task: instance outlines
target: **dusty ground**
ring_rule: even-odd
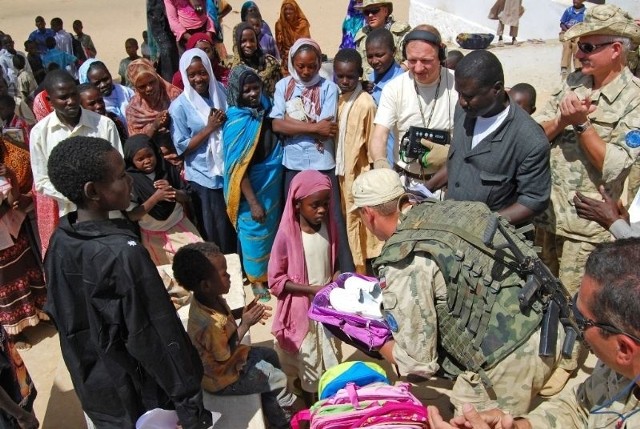
[[[34,17],[41,14],[48,21],[57,15],[64,20],[66,29],[70,30],[73,19],[82,19],[87,34],[91,35],[98,50],[98,57],[105,61],[115,76],[120,58],[125,57],[124,40],[135,36],[141,43],[141,34],[145,27],[144,1],[116,0],[87,1],[77,0],[20,0],[0,0],[0,30],[12,35],[18,49],[34,27]],[[58,340],[54,329],[46,324],[26,331],[27,335],[34,344],[32,349],[22,353],[39,391],[35,411],[44,428],[80,428],[84,426],[81,411],[61,359]],[[529,82],[538,89],[540,106],[559,82],[559,70],[560,44],[554,40],[541,44],[524,42],[520,47],[508,46],[492,49],[504,65],[506,85],[511,86],[519,82]],[[311,23],[311,32],[329,56],[334,55],[341,40],[341,23],[346,10],[347,0],[298,0]],[[224,21],[225,39],[230,52],[231,29],[239,20],[240,0],[229,0],[234,10]],[[279,9],[280,2],[273,0],[258,0],[264,18],[273,28]],[[417,390],[420,397],[429,403],[443,403],[447,400],[442,390],[422,387]],[[253,343],[269,344],[272,340],[268,326],[252,330]],[[397,1],[395,6],[397,19],[406,21],[408,17],[408,1]],[[362,357],[356,353],[353,358]]]

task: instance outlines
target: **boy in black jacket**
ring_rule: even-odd
[[[63,217],[52,238],[45,260],[46,276],[49,286],[45,310],[54,321],[59,332],[62,353],[83,409],[97,428],[134,428],[136,420],[146,411],[155,408],[176,408],[183,429],[204,429],[212,426],[211,414],[203,408],[200,384],[203,372],[202,365],[181,324],[154,264],[132,229],[132,224],[124,219],[109,219],[109,211],[126,209],[129,203],[132,181],[126,173],[122,156],[105,139],[77,136],[66,139],[53,149],[48,161],[48,172],[53,186],[77,206],[78,210]]]

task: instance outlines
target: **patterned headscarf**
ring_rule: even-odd
[[[228,106],[241,107],[247,107],[241,105],[241,100],[242,90],[247,79],[252,77],[259,82],[261,82],[260,77],[251,68],[241,64],[233,68],[229,77],[229,85],[227,89],[227,102]]]

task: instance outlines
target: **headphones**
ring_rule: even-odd
[[[423,41],[432,44],[436,45],[438,48],[438,58],[441,63],[446,60],[446,51],[443,45],[440,37],[433,33],[429,31],[423,30],[411,30],[404,38],[402,48],[402,53],[405,60],[407,59],[406,51],[406,47],[409,42],[414,41]]]

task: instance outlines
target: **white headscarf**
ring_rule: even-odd
[[[183,94],[189,103],[194,107],[202,121],[206,125],[211,112],[211,108],[207,103],[190,84],[187,75],[187,69],[191,64],[194,57],[199,57],[209,76],[209,97],[213,103],[213,107],[223,111],[227,111],[226,95],[219,90],[215,76],[209,59],[206,53],[202,49],[194,48],[184,52],[179,63],[179,67],[184,86]],[[213,176],[222,176],[224,168],[223,159],[222,128],[221,127],[209,135],[208,142],[209,147],[208,158],[208,162],[210,170]]]
[[[298,74],[293,65],[293,58],[299,49],[303,45],[310,45],[314,47],[317,51],[318,56],[319,70],[322,64],[321,61],[321,50],[319,45],[313,40],[309,38],[299,38],[292,46],[289,51],[288,60],[288,70],[292,78],[295,80],[296,84],[306,87],[311,87],[315,85],[320,81],[321,77],[319,71],[309,82],[305,82],[301,80]]]

